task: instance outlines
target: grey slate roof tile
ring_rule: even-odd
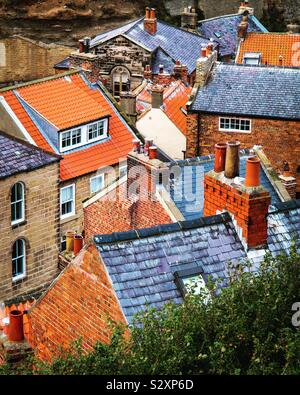
[[[283,119],[300,120],[300,70],[295,68],[287,68],[260,66],[253,66],[219,63],[217,63],[214,68],[210,79],[206,86],[198,90],[194,101],[191,108],[194,111],[213,113],[249,116],[267,118],[276,118]]]
[[[56,162],[59,161],[59,156],[51,154],[23,141],[7,135],[1,132],[0,133],[0,179],[5,178],[18,173],[31,171]]]

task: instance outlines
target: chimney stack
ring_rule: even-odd
[[[152,72],[151,67],[149,64],[145,66],[144,73],[144,78],[147,80],[151,80],[152,78]]]
[[[155,8],[151,8],[151,10],[148,6],[146,9],[146,12],[144,20],[144,30],[149,33],[149,34],[154,35],[157,33],[157,23],[156,12]]]
[[[285,162],[284,165],[283,170],[283,174],[279,176],[279,178],[292,199],[296,199],[297,191],[297,181],[295,177],[293,177],[290,171],[290,167],[288,162]]]
[[[239,171],[240,163],[239,156],[240,146],[240,142],[238,141],[227,142],[226,160],[225,165],[225,170],[224,174],[226,178],[233,179],[239,176]]]
[[[151,89],[152,99],[152,108],[155,108],[159,109],[163,104],[164,87],[160,85],[153,85]]]
[[[249,6],[249,1],[241,1],[240,6],[238,12],[238,14],[242,14],[246,15],[251,14],[249,15],[254,15],[254,8],[253,8]]]
[[[187,7],[185,7],[181,15],[181,27],[185,29],[195,31],[197,27],[198,21],[198,16],[197,12],[195,8],[191,6]]]
[[[136,99],[136,95],[132,92],[122,92],[120,95],[120,104],[122,109],[130,119],[133,124],[136,125],[137,119]]]
[[[248,19],[248,15],[244,15],[241,22],[238,27],[238,33],[237,31],[238,38],[243,39],[244,39],[248,36],[247,35],[249,24]]]
[[[183,65],[179,60],[177,60],[173,70],[173,73],[175,78],[184,82],[188,82],[188,70],[187,65]]]
[[[264,189],[260,183],[260,160],[256,157],[248,158],[246,166],[246,178],[244,183],[243,179],[235,178],[239,173],[237,166],[239,162],[239,142],[231,142],[227,144],[225,166],[225,172],[220,171],[224,165],[224,144],[218,144],[216,148],[215,169],[205,175],[204,184],[204,216],[210,216],[215,215],[225,210],[229,212],[233,218],[233,223],[242,242],[248,249],[262,247],[267,243],[268,229],[267,217],[271,199],[269,192]],[[230,178],[225,175],[226,170],[230,172]]]
[[[210,43],[208,45],[204,45],[202,46],[201,55],[197,61],[196,66],[196,78],[195,82],[200,88],[204,87],[208,78],[210,72],[213,66],[217,60],[217,51],[213,49],[213,45],[214,44]]]

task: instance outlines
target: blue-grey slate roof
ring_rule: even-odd
[[[170,194],[175,204],[183,216],[187,220],[191,220],[203,217],[204,195],[204,175],[214,169],[214,156],[209,157],[202,157],[175,162],[170,166],[174,166],[178,165],[180,168],[180,175],[174,178],[170,187]],[[262,167],[261,170],[261,185],[271,193],[272,205],[280,203],[281,201],[278,194],[269,180]],[[247,150],[242,151],[240,159],[240,177],[245,178],[246,172],[246,160],[251,156],[249,151]]]
[[[220,63],[216,63],[209,81],[203,88],[199,89],[191,106],[191,110],[202,112],[265,118],[272,118],[296,120],[300,120],[300,69],[262,66],[252,66]]]
[[[30,144],[0,132],[0,179],[8,177],[18,173],[33,171],[34,170],[58,161],[59,157],[53,154],[48,153]]]
[[[214,280],[218,279],[225,282],[228,275],[227,261],[237,262],[246,256],[242,246],[237,236],[229,215],[223,214],[218,216],[189,222],[185,222],[168,225],[121,234],[99,236],[94,237],[97,247],[106,266],[124,313],[129,323],[131,323],[135,314],[145,310],[148,303],[152,307],[161,308],[166,302],[171,301],[178,303],[182,303],[182,296],[174,280],[174,272],[182,270],[193,269],[201,267],[204,272],[203,276],[211,276]],[[120,236],[126,240],[119,241]]]
[[[177,27],[172,26],[164,22],[157,20],[157,32],[154,36],[144,30],[144,18],[142,18],[124,26],[102,34],[94,38],[91,42],[91,46],[92,48],[119,35],[123,35],[126,37],[143,46],[151,52],[153,52],[160,47],[168,56],[168,62],[165,67],[168,67],[170,57],[174,62],[178,60],[183,64],[187,65],[189,73],[192,73],[196,67],[196,62],[200,55],[201,51],[201,46],[209,43],[209,40],[197,34],[191,33]]]
[[[238,25],[241,23],[242,17],[241,13],[232,15],[223,16],[201,21],[198,27],[198,31],[205,37],[209,40],[211,38],[219,44],[219,51],[221,56],[231,55],[236,52],[237,38]],[[266,28],[262,25],[256,17],[250,15],[248,21],[249,21],[248,32],[268,32]]]
[[[164,72],[167,73],[171,74],[173,71],[175,64],[174,60],[167,55],[160,47],[156,51],[154,57],[153,55],[153,60],[151,65],[151,69],[154,74],[158,74],[160,70],[160,65],[164,65]]]
[[[267,248],[246,251],[239,239],[233,223],[228,213],[200,219],[159,226],[152,228],[113,234],[95,236],[94,240],[105,264],[124,313],[129,323],[133,322],[134,315],[145,310],[147,306],[160,308],[167,302],[182,303],[183,297],[174,280],[174,274],[178,271],[202,268],[205,281],[208,277],[220,281],[219,286],[227,286],[230,270],[228,263],[236,264],[245,262],[247,258],[254,264],[253,271],[261,263],[267,250],[276,255],[281,252],[289,253],[293,240],[297,241],[296,246],[300,251],[300,200],[277,204],[268,217],[268,244]]]

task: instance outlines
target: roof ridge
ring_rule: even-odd
[[[10,86],[0,89],[0,93],[18,89],[29,86],[37,84],[46,82],[57,79],[63,78],[63,77],[75,74],[80,73],[80,70],[70,70],[64,73],[61,73],[43,78],[23,83]]]
[[[228,14],[219,16],[206,19],[200,20],[199,22],[201,26],[201,23],[210,21],[219,19],[224,18],[225,18],[242,15],[243,14],[235,13],[233,14]]]
[[[291,200],[284,202],[279,203],[272,205],[275,207],[275,211],[270,212],[269,215],[270,215],[281,212],[289,211],[297,209],[300,209],[300,199],[295,199],[297,200]]]
[[[231,218],[228,212],[224,212],[224,213],[213,216],[207,217],[203,217],[198,219],[185,221],[181,221],[170,224],[159,225],[153,227],[127,231],[128,232],[116,232],[111,234],[95,235],[94,238],[95,245],[112,244],[122,242],[130,241],[149,237],[163,235],[161,234],[171,233],[204,227],[222,223],[227,223],[231,221]]]
[[[216,61],[216,67],[220,66],[224,66],[245,68],[252,68],[259,69],[257,68],[266,69],[274,69],[278,71],[291,70],[296,70],[300,72],[300,68],[295,66],[286,66],[266,65],[262,64],[256,65],[243,64],[235,63],[230,63],[222,62],[218,61],[217,63]]]
[[[21,139],[11,135],[5,132],[0,130],[0,135],[1,135],[22,145],[28,148],[35,149],[33,150],[39,151],[45,154],[56,158],[60,160],[62,159],[62,156],[57,154],[53,152],[50,152],[44,149],[29,143],[30,142],[25,141]]]

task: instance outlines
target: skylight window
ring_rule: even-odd
[[[189,294],[200,295],[201,293],[204,297],[204,302],[207,303],[210,299],[210,295],[209,291],[206,286],[203,269],[201,267],[197,267],[192,269],[186,270],[178,271],[174,273],[175,281],[176,284],[183,297]]]
[[[249,65],[260,65],[261,61],[261,53],[245,53],[244,55],[243,62],[244,64]]]
[[[217,38],[221,38],[222,37],[222,33],[218,31],[216,32],[214,32],[214,34]]]

